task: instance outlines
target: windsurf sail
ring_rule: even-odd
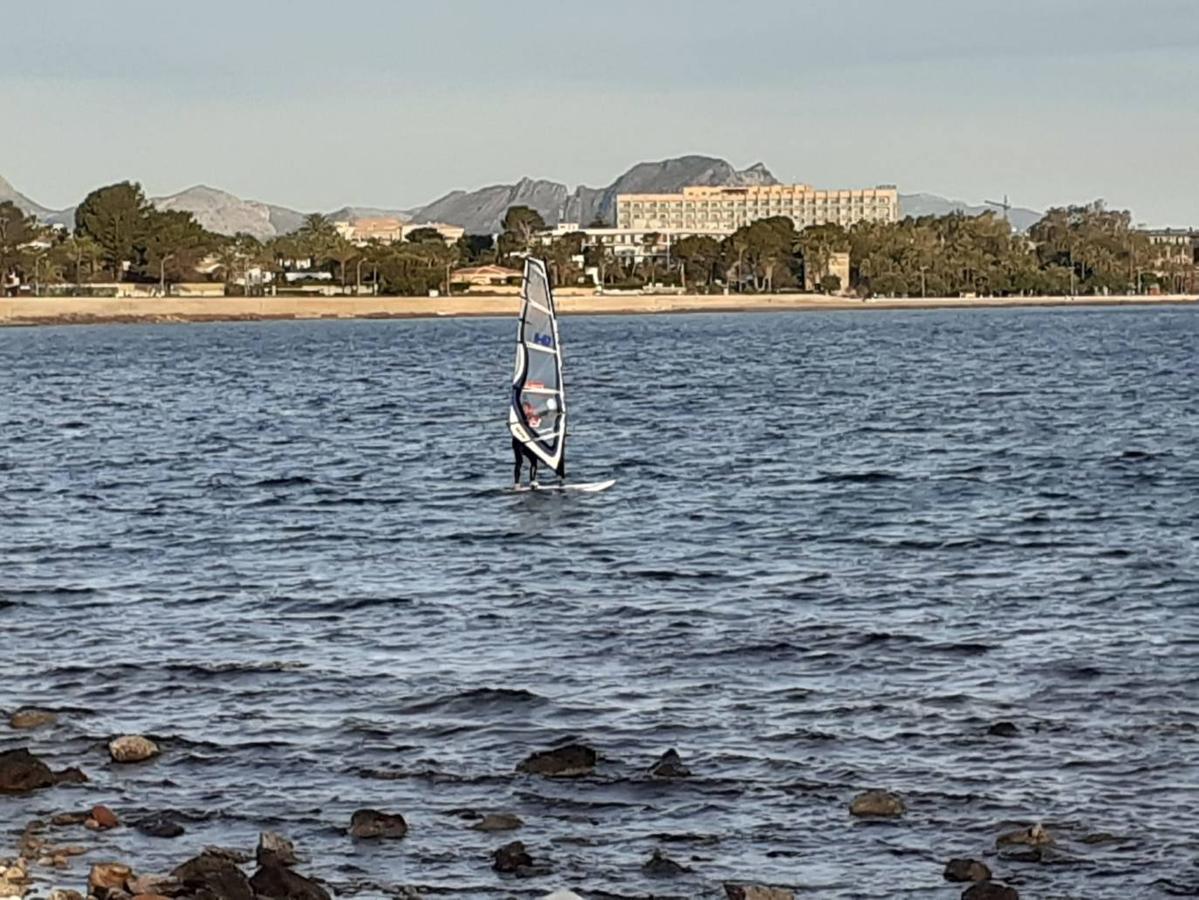
[[[515,365],[509,411],[509,427],[513,437],[539,460],[562,475],[564,471],[566,424],[566,408],[562,375],[562,361],[554,303],[544,261],[529,257],[525,262],[521,293],[522,303],[517,335]]]

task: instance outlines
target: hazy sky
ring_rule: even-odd
[[[903,192],[928,191],[973,201],[1010,195],[1015,204],[1036,207],[1102,198],[1153,225],[1199,225],[1199,0],[507,0],[354,0],[202,0],[58,0],[6,4],[0,25],[0,174],[44,206],[65,207],[99,184],[132,177],[156,195],[204,182],[249,197],[307,210],[353,204],[407,207],[430,201],[446,191],[535,176],[601,187],[634,162],[690,153],[718,155],[741,167],[761,160],[781,179],[837,188],[896,182]]]

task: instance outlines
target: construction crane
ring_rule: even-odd
[[[1003,210],[1003,215],[1006,222],[1010,223],[1009,213],[1012,208],[1007,195],[1005,192],[1002,203],[988,200],[983,202],[987,205]]]

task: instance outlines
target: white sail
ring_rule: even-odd
[[[564,469],[566,425],[566,407],[562,374],[562,361],[555,308],[544,261],[528,257],[525,264],[521,295],[522,303],[516,343],[516,356],[509,412],[509,428],[514,438],[539,460],[561,474]]]

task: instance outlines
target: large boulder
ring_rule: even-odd
[[[63,783],[76,783],[87,780],[78,769],[70,768],[57,773],[53,772],[45,762],[24,748],[0,752],[0,794],[23,793]]]
[[[205,852],[179,866],[170,874],[183,885],[188,894],[198,900],[255,900],[255,893],[247,877],[237,865],[225,857]]]
[[[1055,844],[1052,835],[1039,823],[1026,828],[1017,830],[1000,835],[996,842],[998,846],[1011,845],[1028,845],[1036,847],[1049,846]]]
[[[645,874],[656,877],[674,877],[691,872],[689,868],[664,855],[660,850],[655,849],[650,858],[642,866],[642,870]]]
[[[330,894],[317,883],[296,873],[278,862],[271,861],[261,867],[250,879],[250,884],[259,897],[274,900],[331,900]]]
[[[517,766],[517,771],[552,778],[568,778],[585,776],[593,774],[598,756],[595,750],[583,744],[572,743],[554,749],[533,753]]]

